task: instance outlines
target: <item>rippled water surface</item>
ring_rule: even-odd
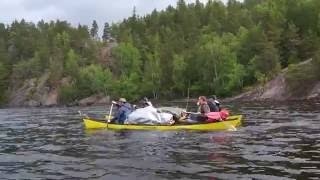
[[[246,115],[242,126],[235,131],[206,132],[184,131],[122,131],[104,130],[86,131],[78,114],[77,110],[101,114],[105,111],[103,107],[81,108],[77,107],[69,108],[0,109],[0,179],[182,179],[308,179],[320,179],[320,103],[310,103],[292,102],[276,105],[252,103],[248,104],[230,104],[229,108],[234,112]]]

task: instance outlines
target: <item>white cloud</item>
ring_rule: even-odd
[[[0,0],[0,22],[7,23],[11,23],[14,19],[20,20],[23,18],[28,21],[36,22],[42,19],[46,21],[59,19],[68,21],[75,25],[79,23],[90,25],[94,19],[98,21],[99,25],[101,25],[105,22],[117,22],[131,15],[135,6],[138,14],[143,15],[150,12],[154,9],[162,10],[169,5],[175,5],[178,0]],[[185,2],[193,2],[196,0],[188,0]],[[202,2],[206,2],[208,0],[202,0]]]

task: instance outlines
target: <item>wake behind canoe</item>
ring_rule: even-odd
[[[221,122],[207,123],[196,124],[180,125],[148,125],[136,125],[118,124],[114,124],[106,123],[106,121],[99,120],[88,117],[87,117],[83,119],[84,123],[86,129],[93,129],[104,128],[120,130],[122,129],[133,130],[179,130],[183,129],[190,130],[203,130],[207,131],[220,130],[224,130],[233,129],[238,126],[241,125],[242,115],[236,115],[234,116],[229,116],[226,120]]]

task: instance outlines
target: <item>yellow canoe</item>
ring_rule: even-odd
[[[122,129],[135,130],[179,130],[183,129],[190,130],[203,130],[207,131],[218,130],[226,130],[230,129],[234,130],[237,126],[241,125],[242,115],[237,115],[233,116],[229,116],[226,120],[221,122],[207,123],[198,124],[182,125],[151,125],[136,125],[116,124],[112,124],[104,122],[100,120],[96,120],[91,118],[85,118],[83,119],[84,123],[86,129],[91,129],[104,128],[120,130]]]

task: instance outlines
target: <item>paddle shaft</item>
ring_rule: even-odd
[[[108,118],[107,123],[109,123],[111,119],[111,115],[113,107],[113,103],[112,103],[109,114]]]
[[[186,111],[187,111],[190,97],[189,96],[190,88],[188,86],[187,94],[188,98],[187,98]]]

